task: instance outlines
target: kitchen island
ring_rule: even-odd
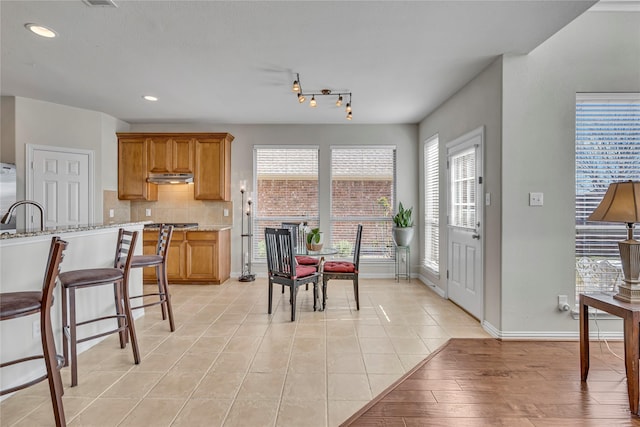
[[[12,292],[42,289],[44,274],[52,236],[56,235],[69,243],[61,265],[61,271],[90,268],[113,266],[119,227],[140,232],[135,251],[136,255],[142,253],[142,238],[143,222],[117,224],[103,224],[80,227],[64,227],[0,236],[0,292]],[[39,334],[39,317],[35,315],[16,319],[0,322],[0,360],[5,361],[29,355],[41,354],[42,350]],[[114,309],[113,288],[109,286],[81,289],[77,294],[77,315],[79,320],[112,314]],[[2,389],[26,379],[36,377],[35,372],[44,372],[44,364],[32,363],[20,368],[5,368],[1,377]],[[51,313],[53,327],[58,353],[62,354],[61,301],[60,285],[54,290],[54,302]],[[142,275],[140,269],[131,269],[129,283],[131,295],[142,294]],[[85,326],[80,333],[88,335],[112,329],[114,325],[108,321]],[[78,352],[82,352],[101,340],[97,339],[78,345]],[[143,315],[143,310],[136,310],[135,314],[138,318]]]

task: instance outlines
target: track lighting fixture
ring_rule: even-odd
[[[304,103],[307,96],[311,96],[309,105],[314,108],[317,107],[317,103],[316,96],[338,96],[334,106],[341,107],[343,102],[343,96],[349,96],[346,106],[347,120],[352,120],[352,109],[351,105],[352,97],[352,93],[348,92],[342,92],[336,93],[329,89],[322,89],[319,91],[315,91],[308,93],[304,93],[302,87],[300,77],[298,73],[296,73],[296,78],[293,82],[292,89],[297,95],[298,101],[300,103]]]

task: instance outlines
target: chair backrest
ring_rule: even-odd
[[[134,253],[138,235],[138,231],[128,231],[121,228],[119,231],[114,264],[115,268],[123,269],[125,273],[125,278],[130,270],[132,258]]]
[[[285,277],[294,277],[296,273],[294,245],[294,240],[290,229],[285,228],[281,229],[265,228],[265,238],[267,261],[268,271],[270,275]]]
[[[56,236],[52,237],[49,254],[43,282],[42,303],[42,307],[43,313],[47,313],[50,309],[53,302],[53,292],[57,282],[57,278],[60,272],[60,265],[64,256],[64,251],[69,243]]]
[[[358,224],[357,231],[356,242],[354,250],[354,254],[353,263],[355,266],[356,271],[358,271],[359,267],[360,250],[361,246],[362,234],[363,227],[362,224]]]
[[[301,228],[304,223],[298,222],[282,222],[282,228],[291,230],[293,236],[294,244],[294,253],[304,253],[306,243],[305,238],[305,234]]]
[[[156,254],[161,256],[165,262],[168,255],[168,251],[174,227],[172,225],[162,224],[161,223],[160,227],[157,245],[156,250]]]

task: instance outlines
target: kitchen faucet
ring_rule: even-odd
[[[16,202],[10,206],[7,212],[0,221],[0,223],[4,224],[8,224],[10,221],[16,208],[21,205],[26,204],[30,204],[35,206],[39,209],[40,213],[40,225],[41,231],[45,231],[45,222],[44,224],[45,211],[44,207],[39,203],[35,201],[29,200],[23,200]]]

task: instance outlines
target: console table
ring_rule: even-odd
[[[579,298],[580,306],[580,354],[581,376],[582,381],[586,381],[589,369],[589,323],[588,308],[592,307],[622,318],[624,322],[624,339],[625,365],[630,411],[634,414],[638,414],[639,396],[640,319],[640,304],[629,303],[618,300],[609,295],[600,293],[601,294],[580,294]]]

